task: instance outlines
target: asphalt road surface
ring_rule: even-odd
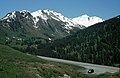
[[[88,74],[88,70],[90,69],[94,69],[94,73],[91,74],[100,74],[108,72],[111,73],[119,72],[120,70],[120,68],[110,66],[106,66],[93,64],[80,62],[73,61],[60,59],[53,58],[40,56],[36,56],[45,60],[47,60],[52,61],[65,63],[74,65],[79,66],[86,68],[87,69],[83,72],[87,74]]]

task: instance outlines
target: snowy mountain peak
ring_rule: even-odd
[[[88,18],[89,16],[86,14],[81,16],[80,17]]]
[[[39,18],[40,18],[46,21],[49,19],[54,19],[54,20],[63,22],[63,25],[65,25],[65,28],[68,29],[72,29],[72,28],[77,26],[77,27],[81,28],[79,24],[74,22],[69,18],[66,17],[60,13],[55,12],[51,10],[40,10],[36,11],[31,13],[31,14],[34,18],[34,22],[36,25],[39,20]],[[71,26],[73,27],[70,27]]]
[[[48,18],[46,15],[46,13],[45,15],[43,10],[39,10],[37,11],[31,13],[31,14],[34,18],[37,24],[37,22],[38,22],[40,17],[45,20],[49,19]]]
[[[55,12],[51,10],[37,10],[39,11],[32,12],[31,15],[36,18],[40,17],[45,20],[52,18],[58,21],[62,21],[60,20],[65,21],[63,19],[65,18],[62,14]]]
[[[30,11],[26,10],[21,10],[23,11],[19,11],[17,12],[24,13],[30,13]]]
[[[23,11],[14,11],[10,13],[9,13],[3,18],[1,19],[3,20],[7,19],[8,21],[8,19],[12,19],[16,18],[17,15],[22,15],[20,16],[27,17],[25,16],[30,15],[30,12],[26,10],[21,10]],[[11,20],[9,20],[9,21],[10,21]]]
[[[87,15],[82,15],[82,16],[75,18],[72,19],[73,21],[81,25],[83,25],[87,27],[95,24],[101,22],[105,21],[104,20],[96,16],[91,16],[91,17]]]
[[[13,13],[9,13],[3,18],[1,19],[5,19],[12,18],[16,17],[16,13],[15,15],[16,11],[11,12]]]
[[[26,19],[30,20],[29,19],[33,21],[34,27],[37,28],[39,27],[38,23],[40,22],[38,21],[42,21],[41,20],[47,23],[49,19],[50,20],[60,22],[61,22],[61,26],[66,26],[63,28],[70,30],[75,27],[77,27],[81,29],[84,28],[85,25],[87,27],[92,25],[103,21],[104,20],[98,17],[94,16],[91,17],[85,14],[85,15],[80,16],[76,18],[70,19],[72,18],[68,18],[63,15],[60,13],[50,10],[46,9],[48,10],[39,10],[34,12],[30,12],[26,10],[18,11],[14,11],[10,13],[7,14],[3,19],[3,20],[7,20],[9,22],[19,19],[20,20],[22,18],[28,20]]]

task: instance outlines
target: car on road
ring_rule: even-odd
[[[88,73],[94,73],[94,69],[90,69],[89,68]]]

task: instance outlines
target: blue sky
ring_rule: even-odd
[[[120,0],[4,0],[0,1],[0,18],[2,18],[4,16],[9,12],[11,12],[15,10],[19,11],[20,10],[24,10],[35,11],[40,9],[44,10],[45,9],[55,10],[53,11],[59,12],[66,16],[71,18],[79,16],[85,14],[87,14],[91,16],[98,16],[104,19],[107,19],[115,16],[120,15]]]

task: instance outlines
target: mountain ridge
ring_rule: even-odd
[[[31,14],[34,18],[34,21],[36,24],[39,19],[37,18],[40,17],[45,20],[50,19],[47,17],[51,17],[58,21],[68,22],[68,25],[72,25],[77,24],[82,25],[87,27],[94,24],[105,21],[101,18],[96,16],[89,16],[86,14],[73,18],[70,18],[66,17],[62,14],[61,13],[46,9],[47,10],[39,10],[32,12],[31,12],[27,10],[22,10],[17,12],[24,13],[26,12],[27,14],[27,12]],[[7,15],[1,19],[6,19],[6,17],[10,14]],[[13,14],[17,11],[12,11],[14,12],[10,12]],[[86,19],[89,19],[90,21],[86,20]],[[85,24],[87,23],[91,23],[89,24]],[[93,19],[96,18],[98,19]],[[86,23],[85,20],[87,21]],[[92,20],[90,20],[91,18]],[[56,17],[53,17],[54,16]]]

